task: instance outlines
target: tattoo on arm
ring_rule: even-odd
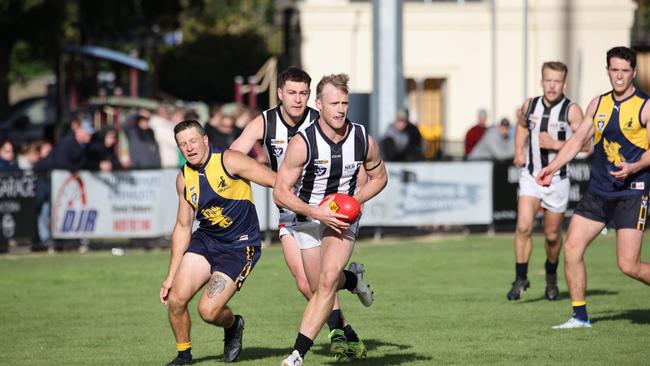
[[[213,274],[208,285],[208,298],[212,298],[218,294],[223,292],[224,288],[225,290],[226,281],[221,275],[214,273],[216,274]]]

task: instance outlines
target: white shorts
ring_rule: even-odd
[[[542,207],[552,212],[560,213],[566,211],[569,199],[570,183],[569,178],[561,178],[557,175],[553,177],[550,186],[546,187],[537,184],[534,177],[529,173],[527,169],[521,168],[519,176],[519,197],[524,196],[530,196],[539,199]]]
[[[294,237],[299,249],[307,249],[319,247],[326,227],[317,220],[309,218],[303,221],[298,221],[294,212],[293,221],[289,223],[282,223],[282,218],[279,226],[280,230],[279,236],[282,237],[284,235],[289,234]],[[355,239],[358,233],[360,217],[347,229],[354,235]]]

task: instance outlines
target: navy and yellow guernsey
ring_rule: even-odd
[[[594,148],[592,174],[589,186],[589,190],[601,195],[609,197],[614,197],[643,194],[647,194],[650,183],[650,169],[644,169],[630,176],[624,180],[618,180],[611,176],[608,172],[620,170],[614,164],[621,162],[633,163],[639,160],[649,147],[647,127],[641,123],[641,112],[649,97],[637,89],[633,95],[621,101],[616,101],[611,91],[600,96],[598,106],[593,119],[595,132],[594,137]]]
[[[185,187],[185,198],[196,212],[196,218],[201,222],[197,231],[207,235],[215,241],[217,245],[223,245],[230,248],[243,248],[247,246],[261,246],[259,223],[253,200],[252,190],[249,181],[230,175],[223,165],[223,152],[211,150],[208,159],[201,167],[195,168],[186,163],[181,169],[184,177]]]

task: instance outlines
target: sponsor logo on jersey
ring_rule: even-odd
[[[220,176],[220,180],[218,185],[217,192],[220,193],[230,188],[225,179],[223,176]]]
[[[228,216],[223,214],[223,208],[217,206],[214,206],[201,210],[201,214],[205,217],[204,218],[210,221],[212,225],[217,225],[222,228],[227,228],[232,224],[233,220]]]
[[[642,182],[631,182],[630,187],[631,189],[636,190],[644,190],[645,188],[645,182],[641,181]],[[641,203],[643,204],[641,205],[646,204],[647,206],[647,201],[645,201]]]

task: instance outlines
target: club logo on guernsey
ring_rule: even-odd
[[[536,126],[536,122],[531,120],[528,120],[528,129],[530,130],[534,130]]]
[[[278,139],[272,139],[271,141],[272,151],[274,156],[277,157],[283,156],[282,155],[285,149],[281,146],[286,143],[285,142],[284,140]]]
[[[632,128],[633,120],[633,116],[632,118],[631,116],[625,125],[625,129],[627,130],[631,130]]]
[[[317,176],[323,176],[327,171],[327,164],[330,162],[327,160],[315,160],[314,162]]]
[[[605,120],[607,116],[606,114],[600,113],[597,115],[598,119],[597,126],[598,130],[602,132],[604,128]]]
[[[198,203],[198,196],[196,192],[197,190],[196,185],[191,185],[188,189],[188,190],[190,193],[190,198],[191,202],[193,205],[197,205]]]

